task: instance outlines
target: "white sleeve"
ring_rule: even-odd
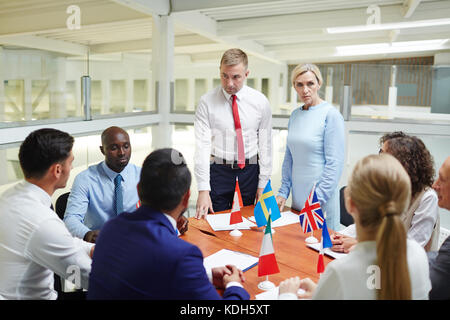
[[[314,300],[340,300],[344,299],[338,272],[332,267],[332,263],[329,263],[325,269],[325,271],[322,275],[314,292],[312,298]]]
[[[210,166],[211,144],[211,131],[208,114],[207,106],[205,101],[201,99],[198,105],[195,115],[194,127],[196,143],[194,161],[194,172],[197,182],[198,191],[206,190],[210,190]]]
[[[417,241],[422,247],[426,246],[430,239],[438,216],[438,199],[436,193],[432,190],[425,192],[420,202],[419,206],[414,213],[411,223],[411,225],[407,233],[408,238]]]
[[[56,218],[43,221],[39,227],[34,231],[29,240],[25,249],[25,255],[38,264],[49,269],[65,279],[75,274],[79,269],[80,281],[81,287],[88,289],[89,276],[91,269],[91,260],[89,253],[94,244],[88,243],[71,235],[61,220]]]
[[[356,238],[356,228],[355,224],[352,224],[339,231],[339,233],[344,235],[347,236],[351,237]]]
[[[262,112],[262,119],[258,131],[258,147],[259,161],[260,171],[258,184],[258,188],[265,188],[266,185],[271,176],[272,172],[272,116],[270,104],[268,100],[264,97]]]

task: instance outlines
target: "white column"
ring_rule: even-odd
[[[0,149],[0,186],[8,183],[8,176],[7,155],[7,150],[5,149]]]
[[[104,78],[101,80],[102,100],[102,114],[109,114],[110,110],[111,101],[110,90],[110,81],[108,78]]]
[[[126,80],[125,79],[126,93],[126,99],[125,112],[131,112],[133,111],[134,103],[134,91],[133,93],[134,84],[133,79],[132,79],[130,74],[128,74]]]
[[[188,100],[187,107],[187,111],[191,111],[195,110],[196,106],[195,105],[195,79],[194,77],[190,77],[189,79],[188,77],[188,83],[187,102]]]
[[[76,113],[76,117],[81,117],[83,114],[83,108],[81,105],[81,93],[82,95],[81,88],[81,81],[82,80],[79,79],[75,80],[75,95]]]
[[[332,83],[333,75],[333,69],[332,67],[328,67],[327,72],[326,84],[325,93],[325,101],[326,101],[331,104],[333,103],[333,81]]]
[[[32,119],[32,111],[33,113],[32,106],[32,81],[29,77],[25,77],[24,82],[24,96],[23,111],[24,120],[27,121],[31,121]]]
[[[4,84],[6,67],[4,61],[3,47],[0,47],[0,122],[4,121],[5,119],[5,97]]]
[[[172,147],[172,131],[169,121],[170,111],[173,106],[174,92],[174,74],[173,70],[174,54],[174,34],[173,17],[169,16],[163,16],[153,15],[152,24],[152,72],[153,92],[154,102],[161,117],[161,120],[158,126],[154,126],[152,130],[152,142],[154,148]]]
[[[394,64],[391,68],[391,74],[389,91],[388,102],[388,118],[392,120],[395,116],[396,107],[397,103],[397,95],[396,78],[397,68]]]
[[[66,73],[65,58],[61,57],[54,58],[55,65],[54,72],[50,79],[49,89],[50,97],[50,118],[67,118],[67,109],[65,97],[66,85]]]

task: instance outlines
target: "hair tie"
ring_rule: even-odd
[[[390,217],[396,215],[397,215],[397,211],[395,202],[391,200],[381,205],[380,205],[378,209],[381,214],[382,217]]]

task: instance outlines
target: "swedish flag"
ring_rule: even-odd
[[[270,180],[269,180],[265,187],[262,195],[258,201],[254,209],[254,214],[257,225],[259,227],[267,225],[269,214],[271,214],[271,220],[274,221],[281,217],[281,215],[274,195],[272,190]]]

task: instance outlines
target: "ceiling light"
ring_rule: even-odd
[[[410,41],[387,43],[366,44],[362,45],[336,46],[336,55],[339,56],[370,55],[377,54],[395,53],[412,52],[445,49],[444,45],[450,39],[437,39],[433,40],[415,41]]]
[[[399,29],[428,27],[435,26],[450,25],[450,19],[445,18],[443,19],[435,19],[414,21],[406,22],[388,23],[380,24],[360,25],[354,26],[338,27],[326,28],[326,31],[331,34],[344,33],[361,32]]]

